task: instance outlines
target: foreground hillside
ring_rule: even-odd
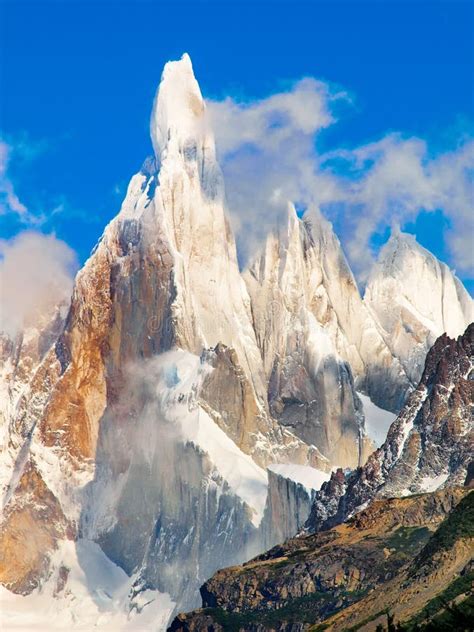
[[[392,612],[396,621],[412,622],[405,629],[414,629],[415,624],[442,613],[445,600],[459,600],[466,609],[468,596],[474,577],[472,562],[474,550],[474,494],[466,488],[451,488],[443,491],[400,499],[377,500],[367,509],[346,523],[323,532],[291,540],[241,566],[220,571],[201,588],[204,609],[176,617],[170,628],[173,632],[240,630],[256,632],[271,630],[294,632],[306,630],[371,630],[386,620],[386,611]]]

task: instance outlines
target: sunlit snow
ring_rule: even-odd
[[[368,396],[358,392],[358,395],[362,402],[365,418],[365,426],[367,434],[374,442],[376,447],[380,447],[384,442],[391,424],[395,420],[396,415],[375,405]]]
[[[15,594],[0,586],[1,629],[6,632],[47,632],[57,630],[112,632],[163,632],[176,605],[167,594],[149,590],[143,592],[131,600],[130,592],[134,578],[129,577],[105,555],[97,544],[86,540],[73,541],[61,541],[52,561],[52,573],[43,587],[26,596]]]
[[[420,481],[420,487],[422,492],[430,493],[436,491],[445,483],[449,476],[449,472],[435,476],[431,477],[426,477]]]
[[[253,512],[252,521],[257,527],[263,516],[266,501],[268,482],[266,472],[254,462],[252,458],[241,451],[233,441],[220,429],[203,408],[189,400],[189,395],[196,391],[203,374],[211,368],[206,365],[202,365],[199,357],[180,350],[161,355],[160,360],[165,368],[162,382],[158,384],[156,393],[169,421],[173,422],[182,434],[182,438],[195,444],[208,454],[213,465],[235,494],[241,498]]]

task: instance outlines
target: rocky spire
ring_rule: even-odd
[[[174,151],[184,151],[192,145],[197,143],[201,144],[205,138],[208,142],[209,148],[213,149],[213,142],[212,135],[206,133],[205,124],[205,106],[199,86],[194,75],[191,61],[189,56],[186,52],[179,61],[169,61],[164,68],[159,86],[155,97],[150,124],[150,130],[152,142],[156,157],[161,160]]]

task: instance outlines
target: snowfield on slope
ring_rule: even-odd
[[[268,469],[282,477],[293,481],[298,484],[301,484],[310,493],[314,490],[316,491],[320,489],[323,483],[329,480],[331,474],[317,469],[310,466],[295,464],[273,464],[268,467]]]
[[[207,364],[202,363],[200,357],[181,350],[176,350],[161,355],[157,359],[161,368],[155,392],[168,421],[172,422],[180,432],[182,440],[191,442],[208,454],[213,465],[235,494],[245,502],[252,511],[252,522],[257,528],[262,519],[265,507],[268,487],[268,478],[266,472],[254,462],[251,457],[243,453],[231,439],[217,425],[196,401],[196,393],[205,374],[213,369]]]
[[[358,392],[357,394],[362,402],[365,419],[365,427],[367,434],[374,442],[377,448],[383,444],[387,436],[388,431],[392,423],[396,418],[395,414],[385,410],[375,405],[368,396]]]
[[[52,572],[48,580],[43,586],[27,596],[15,594],[0,585],[1,632],[45,632],[70,630],[88,632],[95,630],[101,632],[164,632],[175,606],[168,594],[157,591],[147,590],[132,598],[130,593],[135,577],[130,577],[107,557],[96,543],[86,540],[61,541],[52,561]]]

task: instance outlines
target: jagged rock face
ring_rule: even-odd
[[[24,331],[16,336],[14,340],[0,334],[0,356],[2,364],[2,374],[0,398],[0,459],[1,529],[0,582],[16,592],[26,593],[37,587],[40,579],[48,567],[48,552],[58,538],[73,537],[73,529],[64,514],[60,503],[45,483],[35,463],[29,459],[30,451],[36,450],[32,438],[40,412],[43,408],[47,389],[46,382],[51,378],[56,380],[58,376],[57,366],[46,370],[43,364],[50,355],[51,344],[56,340],[64,325],[65,306],[61,305],[42,315],[37,315],[36,323],[28,323]]]
[[[441,486],[460,485],[464,483],[474,450],[474,432],[472,410],[474,402],[474,323],[456,341],[443,334],[436,342],[428,354],[420,384],[410,397],[406,405],[391,427],[384,445],[371,455],[364,466],[347,475],[339,469],[317,494],[307,526],[312,531],[342,522],[376,497],[383,496],[402,496],[415,493],[431,491]]]
[[[364,302],[378,321],[383,338],[393,355],[399,359],[411,383],[416,385],[421,377],[427,352],[439,336],[445,333],[454,338],[462,334],[468,325],[474,321],[474,303],[462,284],[447,266],[418,244],[413,236],[396,231],[391,237],[380,253],[379,259],[370,275],[364,297]]]
[[[236,351],[219,343],[216,347],[203,352],[203,359],[214,369],[207,373],[202,383],[199,393],[200,404],[217,424],[236,444],[244,452],[251,455],[258,464],[265,466],[273,462],[284,462],[307,463],[318,469],[325,470],[329,468],[330,462],[315,445],[298,440],[294,433],[279,425],[270,418],[265,407],[260,406],[250,381],[239,363]]]
[[[455,488],[413,498],[378,500],[348,523],[314,535],[292,539],[243,565],[219,571],[201,587],[203,609],[176,618],[169,629],[175,631],[237,629],[259,631],[264,629],[302,631],[326,620],[337,622],[333,630],[349,629],[348,622],[355,623],[370,614],[383,612],[386,607],[400,606],[395,598],[404,592],[405,601],[401,608],[405,613],[419,609],[438,591],[440,585],[445,587],[468,563],[472,554],[472,531],[468,518],[451,538],[455,548],[444,556],[442,530],[453,532],[446,524],[449,520],[458,523],[460,514],[472,511],[474,494],[466,495],[467,489]]]
[[[269,401],[272,412],[282,420],[300,418],[294,429],[318,445],[328,427],[334,433],[338,423],[334,417],[338,417],[346,428],[356,429],[360,426],[359,403],[353,400],[352,375],[358,386],[384,407],[398,410],[407,396],[411,385],[396,357],[389,350],[378,330],[378,326],[363,303],[353,276],[330,224],[314,211],[308,211],[302,220],[298,219],[294,208],[290,206],[287,226],[269,237],[262,254],[244,275],[252,301],[252,311],[257,340],[262,352],[265,372],[269,383]],[[326,415],[333,416],[332,422],[323,424],[317,412],[324,409]],[[337,436],[325,438],[337,450]],[[330,398],[337,389],[343,394],[341,398]]]
[[[314,492],[296,481],[278,472],[273,471],[271,466],[268,470],[268,491],[264,515],[261,526],[263,548],[267,549],[272,547],[276,544],[284,541],[291,537],[302,528],[310,514]]]
[[[355,312],[353,303],[363,309],[356,285],[329,224],[315,213],[312,227],[309,217],[304,221],[298,220],[294,208],[290,208],[287,227],[278,234],[269,236],[263,253],[244,275],[252,302],[252,311],[257,340],[261,350],[268,387],[268,399],[271,412],[283,425],[288,426],[306,442],[316,445],[333,464],[343,461],[354,467],[364,462],[368,452],[368,443],[363,440],[364,428],[361,405],[355,393],[352,372],[362,376],[364,372],[364,363],[357,347],[349,337],[353,335],[352,319],[346,319],[347,333],[342,324],[339,312]],[[344,286],[345,294],[341,300],[340,286]]]
[[[282,243],[272,236],[268,240],[264,256],[245,274],[252,301],[252,310],[257,338],[260,345],[268,384],[268,397],[271,413],[285,426],[289,427],[307,443],[316,445],[332,463],[343,460],[353,467],[360,464],[360,440],[363,433],[363,422],[360,404],[355,393],[350,366],[339,357],[328,332],[332,331],[332,339],[340,334],[335,313],[330,304],[324,287],[319,260],[311,248],[312,238],[292,209],[290,213],[287,230]]]
[[[73,533],[58,501],[45,484],[31,460],[25,466],[15,487],[15,504],[9,503],[3,513],[3,523],[1,536],[0,571],[0,582],[13,591],[26,595],[38,586],[42,577],[47,573],[49,565],[49,553],[59,538],[73,538]]]
[[[4,478],[10,470],[12,453],[8,451],[8,444],[13,442],[18,450],[31,430],[31,425],[26,418],[26,411],[22,411],[25,401],[29,395],[32,377],[42,362],[64,327],[64,321],[68,306],[62,305],[42,317],[38,316],[35,327],[32,323],[13,339],[0,333],[0,485],[0,489],[4,489],[5,483]],[[15,424],[9,423],[15,419]]]

